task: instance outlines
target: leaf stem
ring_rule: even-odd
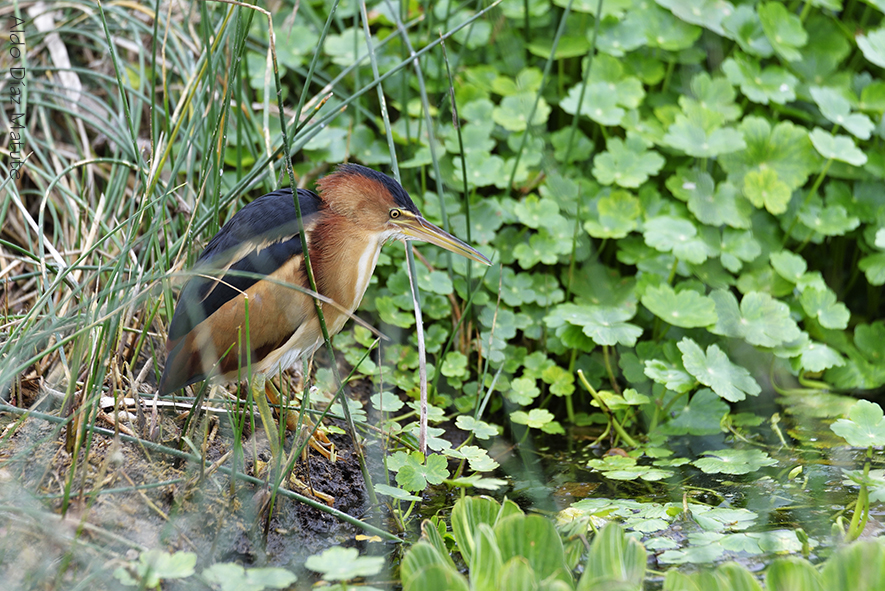
[[[597,392],[589,383],[585,377],[583,371],[579,369],[577,374],[581,382],[606,415],[608,416],[610,425],[626,444],[631,447],[638,447],[639,445],[624,429],[617,420],[614,415]]]

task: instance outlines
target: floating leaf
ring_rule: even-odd
[[[705,457],[691,463],[707,474],[719,473],[737,475],[753,472],[763,467],[776,465],[777,461],[761,450],[755,449],[723,449],[719,450],[702,452]]]
[[[438,270],[430,271],[424,267],[418,273],[418,282],[421,292],[427,292],[442,295],[447,295],[452,294],[454,289],[453,284],[447,273]]]
[[[216,563],[202,571],[202,576],[209,582],[218,585],[221,591],[261,591],[268,588],[281,589],[289,587],[298,580],[296,575],[286,569],[269,567],[261,568],[245,568],[238,564],[232,563]]]
[[[553,365],[543,371],[541,375],[544,382],[550,385],[550,392],[555,395],[560,396],[565,396],[570,395],[574,392],[575,388],[574,384],[575,380],[574,375],[565,369],[557,365]]]
[[[599,51],[615,57],[622,57],[626,54],[646,44],[646,37],[642,28],[637,26],[635,14],[639,11],[631,11],[628,15],[627,19],[621,20],[612,17],[606,18],[601,22],[596,42]],[[590,41],[585,36],[586,51],[590,49]],[[587,37],[594,38],[588,33]]]
[[[160,580],[187,578],[194,574],[197,557],[193,552],[186,552],[182,551],[171,553],[156,549],[143,552],[139,555],[139,561],[133,564],[133,569],[138,579],[133,578],[128,570],[121,567],[114,571],[115,578],[125,585],[155,588],[160,586]]]
[[[645,91],[641,82],[637,77],[626,74],[622,61],[608,55],[600,54],[595,57],[591,66],[589,81],[590,85],[602,84],[608,93],[616,97],[617,104],[628,109],[635,109],[639,107],[645,96]]]
[[[860,99],[857,104],[857,108],[862,111],[870,111],[876,113],[880,113],[885,112],[885,82],[876,81],[864,87],[860,94]]]
[[[806,20],[807,31],[814,42],[806,45],[802,51],[803,56],[801,60],[790,64],[792,70],[802,78],[811,83],[820,85],[825,84],[832,84],[834,79],[842,75],[844,71],[844,60],[855,51],[855,44],[849,42],[850,37],[846,37],[841,26],[835,22],[822,16]]]
[[[550,368],[555,367],[555,363],[542,351],[536,351],[526,356],[522,362],[524,369],[523,376],[535,379],[539,379],[544,372]]]
[[[447,377],[463,377],[467,375],[467,365],[468,359],[464,354],[458,351],[449,351],[446,355],[440,367],[440,370],[443,375]]]
[[[481,474],[474,474],[464,477],[450,479],[446,483],[453,486],[465,488],[471,487],[475,487],[480,489],[494,491],[503,488],[509,484],[507,480],[498,478],[483,477]]]
[[[495,127],[482,120],[482,122],[470,123],[461,126],[461,132],[464,152],[468,155],[473,154],[478,154],[491,152],[494,148],[496,143],[490,136]],[[461,146],[458,141],[457,131],[454,127],[450,127],[449,132],[446,137],[445,145],[448,152],[455,154],[460,153]]]
[[[504,222],[504,215],[500,205],[495,199],[487,198],[476,204],[472,204],[470,218],[471,223],[470,234],[472,240],[481,244],[488,243],[494,239],[497,232]],[[450,221],[453,233],[462,236],[467,236],[466,216],[462,214],[457,214],[450,217]]]
[[[452,443],[446,439],[442,438],[445,432],[444,428],[427,427],[427,447],[434,451],[442,452],[452,447]],[[411,433],[417,440],[420,428],[418,421],[414,421],[403,428],[404,433]],[[410,468],[404,477],[406,480],[414,477],[413,473]],[[417,379],[409,386],[417,390]],[[433,417],[429,417],[430,422],[434,420]],[[431,482],[431,484],[436,484],[436,482]],[[432,458],[435,456],[428,456]],[[422,468],[419,473],[423,471]]]
[[[375,305],[383,322],[402,328],[410,328],[415,322],[414,314],[408,313],[403,311],[397,306],[392,297],[386,296],[382,296],[375,299]]]
[[[513,210],[520,222],[533,229],[544,227],[549,229],[563,227],[569,224],[559,212],[559,206],[557,202],[548,198],[543,198],[539,199],[537,195],[531,194],[521,201],[515,204]]]
[[[495,470],[499,467],[499,464],[488,456],[488,452],[484,449],[477,446],[466,445],[458,448],[445,449],[444,454],[449,457],[468,461],[471,469],[476,472],[487,472]]]
[[[682,360],[686,370],[691,374],[701,383],[708,386],[718,395],[731,402],[735,402],[745,399],[746,395],[755,396],[761,392],[761,388],[746,369],[731,362],[726,354],[715,344],[709,346],[705,354],[695,341],[686,337],[678,343],[678,347],[683,354]]]
[[[527,243],[517,244],[512,253],[523,269],[529,269],[540,263],[551,265],[557,262],[559,253],[565,254],[571,251],[571,241],[559,240],[546,229],[542,229],[541,231],[532,235]]]
[[[673,14],[654,5],[646,5],[643,10],[631,10],[624,22],[624,26],[634,28],[644,35],[645,40],[650,47],[655,47],[668,51],[677,52],[690,48],[701,35],[702,29],[685,21],[675,18]]]
[[[690,328],[709,326],[716,323],[715,303],[709,298],[691,289],[686,289],[677,293],[673,288],[666,284],[662,284],[656,287],[649,287],[641,299],[642,304],[658,317],[675,326]]]
[[[808,340],[804,341],[799,354],[799,362],[802,368],[811,372],[820,372],[833,367],[840,367],[845,365],[845,361],[837,351],[826,345]]]
[[[758,518],[758,513],[747,509],[723,507],[713,507],[696,503],[689,503],[689,509],[693,517],[702,528],[708,531],[741,531],[751,527]]]
[[[305,562],[305,567],[316,572],[320,572],[325,580],[336,581],[345,581],[360,577],[371,576],[380,573],[384,566],[385,558],[379,557],[359,556],[359,551],[355,548],[346,548],[335,546],[315,555],[310,556]]]
[[[540,90],[543,79],[543,75],[540,69],[533,67],[528,67],[521,70],[515,78],[503,75],[497,75],[491,82],[491,89],[492,91],[505,97],[517,95],[523,93],[535,94]]]
[[[396,395],[389,391],[385,391],[371,396],[370,400],[374,408],[379,411],[388,412],[395,412],[401,409],[404,405],[401,399]]]
[[[770,261],[774,269],[780,276],[794,284],[798,283],[807,270],[807,262],[799,255],[787,250],[784,250],[770,254]]]
[[[590,460],[587,464],[588,467],[599,471],[607,478],[615,480],[634,480],[638,478],[648,481],[657,481],[672,476],[673,471],[647,466],[638,465],[636,458],[617,455],[612,455],[597,459]]]
[[[715,114],[719,116],[717,125],[722,122],[728,122],[736,120],[740,117],[742,111],[740,106],[735,103],[736,95],[734,89],[727,79],[720,77],[713,78],[706,72],[699,72],[692,77],[690,84],[691,93],[692,97],[686,96],[679,97],[679,102],[685,114],[706,112]]]
[[[504,161],[500,156],[482,151],[471,156],[467,164],[467,181],[470,186],[477,187],[484,187],[493,185],[505,175],[505,165]],[[461,173],[462,162],[460,158],[456,158],[453,163],[454,167],[454,175],[452,179],[459,187],[462,183],[462,171]]]
[[[564,163],[581,162],[589,159],[593,152],[595,147],[594,143],[582,132],[578,129],[573,130],[568,126],[550,134],[550,141],[554,148],[554,156],[557,161]]]

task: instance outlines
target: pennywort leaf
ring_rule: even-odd
[[[642,304],[658,317],[675,326],[690,328],[709,326],[715,324],[717,319],[715,303],[710,298],[690,289],[687,289],[677,292],[667,284],[649,287],[641,299]]]
[[[761,388],[746,369],[731,362],[726,354],[715,344],[710,345],[705,354],[695,341],[686,337],[677,344],[683,355],[683,362],[685,369],[701,383],[708,386],[718,395],[731,402],[736,402],[744,399],[747,395],[756,396],[761,392]]]

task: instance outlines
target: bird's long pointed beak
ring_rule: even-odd
[[[406,214],[403,218],[394,222],[400,231],[409,238],[427,242],[486,265],[491,265],[491,261],[481,253],[469,245],[418,215]]]

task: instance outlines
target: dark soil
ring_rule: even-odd
[[[269,524],[270,487],[235,480],[211,467],[232,450],[234,438],[227,416],[199,418],[209,423],[197,426],[192,442],[203,449],[203,467],[105,434],[89,434],[76,457],[66,451],[66,430],[42,419],[27,418],[16,427],[12,416],[1,419],[0,426],[8,429],[0,447],[0,579],[13,583],[9,588],[43,588],[46,582],[56,581],[49,588],[66,588],[94,577],[87,590],[121,588],[109,573],[147,548],[195,552],[198,557],[197,572],[215,562],[237,562],[245,566],[285,566],[299,575],[299,588],[316,576],[302,568],[306,557],[334,545],[359,546],[361,553],[386,552],[385,545],[356,541],[361,529],[297,500],[277,496]],[[334,464],[311,449],[307,459],[299,459],[293,471],[297,479],[334,498],[333,508],[381,526],[367,514],[369,507],[363,478],[349,436],[332,435],[339,456]],[[267,441],[259,427],[257,434],[243,436],[244,457],[238,471],[263,479],[273,462]],[[183,418],[161,412],[158,444],[177,449]],[[291,489],[310,498],[311,490],[288,485]],[[294,439],[290,432],[285,448],[290,450]],[[220,465],[231,467],[230,455]],[[369,462],[380,468],[380,457]],[[42,581],[35,587],[27,582]]]

